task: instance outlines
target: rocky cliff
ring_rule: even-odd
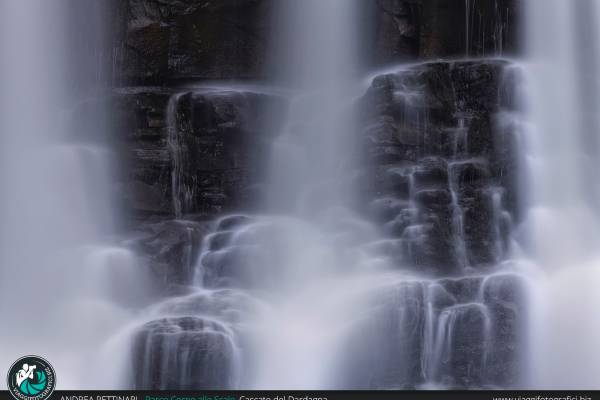
[[[520,374],[519,333],[523,326],[525,289],[523,280],[509,269],[498,268],[509,246],[508,233],[519,216],[515,175],[520,164],[515,151],[518,131],[505,114],[514,112],[513,93],[515,78],[508,62],[495,60],[416,63],[375,77],[359,101],[362,140],[357,149],[364,161],[356,182],[362,195],[357,209],[377,222],[385,240],[375,243],[377,254],[391,256],[401,268],[410,267],[431,279],[391,283],[373,295],[373,314],[353,328],[346,345],[353,349],[343,361],[338,384],[344,388],[418,388],[433,384],[448,388],[518,387]],[[123,90],[118,92],[119,108],[134,119],[123,125],[131,166],[128,185],[134,207],[142,217],[135,243],[168,292],[184,295],[162,304],[170,317],[159,317],[140,328],[133,356],[147,367],[134,378],[138,388],[232,388],[239,369],[251,368],[242,361],[249,351],[243,319],[255,311],[246,290],[253,290],[278,273],[271,267],[280,245],[275,239],[265,254],[252,245],[265,229],[279,229],[268,222],[242,216],[223,217],[216,223],[209,223],[217,214],[250,209],[246,190],[261,181],[252,164],[260,160],[270,137],[257,117],[266,112],[286,110],[282,96],[238,91],[182,88],[176,92],[163,89]],[[197,259],[202,243],[203,284],[216,292],[188,293],[185,287],[197,279]],[[194,376],[166,374],[164,366],[186,371],[194,367]],[[209,362],[220,366],[220,372],[204,368]],[[158,199],[152,206],[145,203],[152,198]],[[178,215],[186,220],[168,221]],[[285,238],[285,229],[276,238]]]
[[[375,0],[363,3],[365,69],[411,61],[374,78],[356,104],[360,121],[358,153],[365,165],[356,175],[361,197],[356,210],[373,219],[384,237],[377,251],[431,278],[391,287],[374,300],[378,312],[355,335],[372,337],[364,352],[346,360],[348,370],[339,383],[343,388],[415,388],[434,381],[449,388],[518,386],[518,346],[516,339],[523,315],[521,278],[493,270],[510,248],[508,233],[520,216],[516,176],[520,163],[515,151],[518,132],[506,116],[514,111],[513,90],[515,81],[507,62],[492,57],[517,53],[518,0]],[[247,299],[234,290],[248,277],[233,264],[241,257],[251,265],[260,263],[246,253],[229,252],[225,245],[233,228],[251,222],[245,217],[219,219],[223,214],[256,211],[256,196],[261,190],[270,143],[285,115],[289,101],[285,93],[260,86],[240,85],[238,81],[263,79],[274,0],[125,0],[117,8],[118,33],[114,44],[115,87],[107,101],[114,117],[114,131],[123,171],[116,188],[130,221],[126,227],[135,234],[127,243],[136,248],[153,272],[163,295],[187,293],[185,287],[193,282],[201,248],[209,254],[207,284],[216,286],[219,295],[189,295],[186,302],[169,305],[169,315],[147,323],[139,332],[133,354],[146,367],[135,376],[136,388],[230,388],[240,356],[238,314],[246,312]],[[189,309],[229,321],[225,326],[208,317],[189,317]],[[165,373],[165,367],[186,371],[181,379]],[[479,58],[471,61],[436,60],[462,57]],[[204,367],[209,363],[218,366],[219,373]],[[410,331],[401,343],[393,338]],[[495,273],[483,278],[481,271]]]

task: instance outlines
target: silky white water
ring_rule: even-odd
[[[502,189],[490,186],[496,266],[474,273],[468,260],[456,171],[463,163],[486,162],[469,158],[469,119],[458,114],[455,126],[446,127],[455,140],[448,161],[452,244],[464,275],[437,279],[408,273],[392,254],[423,234],[416,221],[415,176],[422,165],[392,166],[388,173],[409,181],[408,203],[413,217],[402,238],[384,237],[372,222],[351,209],[361,189],[353,179],[359,164],[356,99],[365,92],[357,78],[360,67],[360,2],[351,0],[280,0],[274,7],[270,74],[290,102],[283,129],[273,136],[262,214],[219,216],[213,224],[195,265],[193,286],[138,313],[146,298],[144,268],[134,253],[114,244],[116,208],[111,199],[115,155],[104,140],[85,141],[85,136],[101,135],[106,122],[99,111],[82,125],[71,124],[79,102],[102,94],[74,87],[69,70],[91,78],[107,67],[100,56],[94,69],[78,62],[87,56],[69,38],[66,20],[94,21],[95,8],[73,7],[78,1],[0,0],[0,182],[3,188],[0,211],[0,314],[5,328],[0,334],[0,359],[5,369],[20,356],[33,353],[49,359],[57,371],[59,389],[132,387],[134,383],[166,389],[214,387],[265,389],[321,389],[497,387],[494,363],[500,356],[494,345],[502,312],[495,309],[521,284],[523,269],[508,262],[500,238],[501,220],[512,218],[502,207]],[[598,130],[600,35],[594,25],[600,17],[600,1],[525,0],[524,37],[527,61],[517,66],[526,74],[522,86],[525,165],[522,179],[527,195],[524,220],[513,235],[523,251],[509,254],[527,262],[532,292],[526,345],[529,374],[511,385],[539,388],[599,388],[600,364],[600,293],[600,180],[597,175],[600,148]],[[166,106],[167,144],[174,158],[171,180],[175,218],[183,218],[193,196],[179,179],[184,163],[176,118],[179,94],[174,94]],[[407,86],[393,92],[410,106],[422,106],[426,90]],[[467,56],[474,48],[473,1],[465,0]],[[77,33],[91,48],[102,41],[104,25],[96,20],[98,27]],[[190,338],[199,341],[193,354],[203,362],[196,372],[185,350]],[[226,380],[199,381],[213,369],[226,375]],[[256,87],[216,85],[215,90],[257,91]],[[410,75],[412,66],[401,66],[387,72]],[[508,347],[522,346],[520,330]],[[375,203],[400,201],[394,198],[377,198]]]
[[[600,316],[598,312],[600,275],[600,199],[597,194],[600,183],[597,171],[600,164],[598,118],[600,111],[597,104],[600,37],[596,25],[600,15],[600,1],[527,0],[525,4],[524,37],[526,50],[525,85],[522,89],[528,118],[526,134],[526,156],[529,173],[525,180],[529,194],[522,238],[540,272],[535,278],[530,339],[532,357],[530,361],[532,387],[548,389],[600,389]]]
[[[29,354],[39,355],[49,360],[58,372],[57,385],[59,389],[112,387],[114,381],[105,378],[104,369],[94,367],[106,340],[130,318],[127,306],[138,302],[141,294],[132,288],[139,280],[135,256],[127,250],[112,245],[106,238],[113,230],[114,207],[110,201],[111,192],[110,181],[114,157],[106,146],[87,143],[84,138],[104,124],[99,116],[86,120],[89,132],[74,130],[72,122],[80,95],[95,95],[80,88],[69,71],[76,70],[86,77],[85,84],[90,89],[102,62],[99,57],[93,71],[85,71],[76,48],[69,48],[68,18],[81,18],[89,29],[81,34],[88,48],[98,45],[103,31],[102,22],[94,19],[102,13],[102,6],[62,1],[26,0],[1,0],[0,5],[0,130],[1,134],[0,161],[0,182],[2,186],[0,241],[0,306],[3,328],[0,334],[0,368],[6,371],[17,358]],[[83,12],[75,16],[75,9]]]
[[[285,126],[272,143],[270,165],[270,185],[266,192],[265,215],[256,216],[234,228],[216,229],[208,240],[198,266],[203,285],[226,284],[251,288],[251,296],[261,305],[245,323],[249,336],[249,350],[240,386],[256,389],[441,388],[454,386],[451,361],[461,357],[460,332],[468,331],[472,342],[481,347],[481,353],[470,355],[487,385],[486,360],[491,347],[492,319],[486,298],[488,289],[500,287],[505,275],[468,277],[480,288],[480,294],[469,301],[454,299],[443,282],[420,277],[405,271],[388,255],[402,246],[402,240],[383,237],[371,221],[355,214],[352,207],[361,188],[352,185],[352,178],[360,163],[356,149],[359,139],[355,98],[363,94],[356,72],[361,62],[357,27],[360,8],[359,2],[340,0],[280,1],[277,9],[276,38],[273,49],[279,83],[292,86],[292,93]],[[458,249],[464,248],[460,208],[455,198],[453,231]],[[234,263],[233,282],[213,275],[217,265],[227,259]],[[417,103],[422,99],[419,94],[398,90],[395,96],[413,96]],[[228,235],[225,245],[212,248],[211,243],[224,235]],[[412,177],[416,168],[398,168],[397,173]],[[439,306],[438,301],[445,296],[450,305]],[[451,192],[459,190],[450,182]],[[418,207],[411,192],[412,205]]]
[[[265,199],[267,212],[285,212],[286,217],[266,218],[265,223],[275,227],[259,239],[259,246],[270,249],[277,259],[266,272],[267,285],[259,296],[266,306],[254,322],[258,330],[253,346],[256,359],[252,361],[248,387],[259,389],[315,389],[336,387],[335,379],[340,375],[337,364],[339,348],[358,309],[360,281],[353,278],[358,269],[372,267],[376,260],[361,259],[358,251],[351,245],[374,235],[367,224],[357,219],[344,207],[349,205],[346,197],[355,195],[346,183],[354,161],[351,156],[355,137],[351,111],[355,76],[359,62],[357,39],[358,2],[338,0],[279,1],[274,12],[275,29],[272,50],[275,75],[280,84],[292,86],[291,102],[283,131],[279,132],[271,148],[270,183]]]

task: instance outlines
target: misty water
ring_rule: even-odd
[[[485,59],[485,68],[500,72],[491,117],[496,144],[514,140],[519,164],[514,180],[520,217],[511,211],[504,178],[474,189],[482,202],[468,208],[464,182],[489,177],[503,155],[474,156],[474,133],[481,113],[455,84],[448,101],[453,112],[443,123],[444,151],[432,156],[424,143],[410,162],[382,164],[372,176],[366,141],[360,138],[368,105],[381,100],[381,90],[390,88],[390,100],[403,119],[403,129],[419,134],[434,131],[433,97],[421,78],[440,66],[434,62],[397,64],[380,71],[366,71],[368,50],[360,37],[366,27],[361,2],[354,0],[280,0],[272,9],[266,80],[259,83],[211,81],[186,82],[165,91],[165,151],[172,159],[168,176],[172,222],[190,234],[181,256],[189,280],[163,294],[134,244],[140,235],[128,233],[114,182],[127,166],[119,161],[119,142],[111,139],[111,113],[99,107],[93,114],[78,115],[79,105],[106,97],[114,84],[106,42],[111,26],[107,3],[29,0],[0,0],[0,87],[1,170],[0,309],[4,328],[0,334],[0,364],[8,366],[21,355],[38,354],[51,361],[57,372],[59,389],[100,388],[173,389],[389,389],[518,388],[597,389],[600,372],[600,297],[595,289],[600,279],[600,182],[595,172],[600,161],[598,70],[600,63],[600,34],[594,26],[600,15],[599,1],[525,0],[521,26],[522,56],[511,59],[500,58],[504,25],[493,25],[495,53]],[[286,112],[269,114],[261,128],[269,133],[268,151],[262,155],[264,184],[258,186],[257,211],[219,214],[208,221],[202,238],[194,244],[192,211],[198,185],[184,174],[190,157],[183,116],[191,96],[211,96],[224,103],[232,96],[245,103],[256,93],[285,99]],[[475,0],[465,0],[465,58],[448,61],[450,77],[481,73],[473,54],[480,32],[475,30]],[[473,245],[473,207],[487,210],[485,252]],[[445,249],[426,247],[438,215],[447,219]],[[403,191],[399,196],[377,189],[364,208],[359,205],[377,178]],[[432,254],[449,268],[419,264]],[[444,211],[428,206],[447,192]]]
[[[600,37],[595,22],[600,14],[600,2],[583,2],[570,9],[566,2],[556,1],[545,2],[533,1],[527,3],[526,44],[531,61],[525,68],[526,78],[523,92],[527,111],[527,161],[530,175],[526,178],[530,193],[528,200],[528,214],[523,230],[529,241],[530,256],[541,271],[535,279],[531,339],[532,345],[533,385],[537,387],[568,388],[598,388],[600,344],[597,339],[600,328],[600,320],[594,317],[598,296],[593,288],[600,277],[597,239],[599,234],[599,180],[594,171],[598,165],[600,144],[598,140],[598,81],[594,74],[599,62]]]
[[[75,66],[77,54],[70,53],[66,20],[71,17],[75,7],[67,2],[31,1],[0,1],[2,19],[2,93],[0,97],[2,141],[2,207],[0,293],[4,332],[0,341],[0,352],[3,366],[26,354],[43,354],[52,359],[58,370],[65,371],[60,378],[60,387],[95,386],[100,382],[86,382],[85,366],[100,355],[103,344],[132,317],[124,304],[138,301],[135,297],[143,291],[135,289],[138,275],[134,254],[107,241],[118,213],[110,203],[110,182],[114,157],[111,148],[82,140],[83,132],[76,132],[69,124],[74,102],[80,100],[79,96],[92,96],[96,94],[100,64],[92,71],[82,72],[86,77],[85,88],[77,86],[69,72]],[[104,12],[102,5],[88,5],[88,46],[98,46],[104,23],[98,20]],[[104,122],[100,118],[86,122],[90,131],[100,128]]]

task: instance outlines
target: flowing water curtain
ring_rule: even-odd
[[[569,2],[532,0],[525,3],[526,24],[523,28],[527,50],[526,81],[526,99],[528,124],[526,154],[529,161],[530,184],[527,219],[523,227],[527,235],[526,251],[539,268],[532,305],[531,344],[532,386],[564,389],[571,388],[597,388],[600,365],[597,360],[600,353],[597,337],[600,332],[600,321],[589,308],[599,301],[594,288],[600,279],[597,247],[600,237],[597,189],[598,178],[586,172],[596,169],[598,162],[597,87],[598,43],[595,23],[600,15],[600,4],[596,1]],[[585,324],[586,330],[571,330],[566,327]]]
[[[95,357],[108,338],[122,326],[129,316],[120,304],[129,302],[128,287],[140,283],[134,256],[126,250],[118,248],[105,237],[113,232],[116,213],[112,198],[110,181],[115,158],[107,144],[107,117],[100,94],[110,83],[110,58],[105,39],[109,2],[59,0],[51,2],[37,0],[17,1],[4,0],[0,2],[2,21],[0,79],[5,89],[0,96],[2,143],[2,185],[10,189],[2,204],[3,223],[0,238],[2,258],[0,264],[2,304],[14,304],[14,300],[35,292],[39,302],[22,302],[21,307],[4,310],[14,330],[3,332],[2,343],[11,343],[10,347],[3,346],[1,352],[6,362],[24,354],[41,354],[49,358],[61,373],[60,388],[116,384],[103,380],[103,371],[97,371],[97,379],[92,383],[73,359],[82,356]],[[39,340],[39,326],[52,327],[43,342]],[[39,313],[41,302],[46,310]]]

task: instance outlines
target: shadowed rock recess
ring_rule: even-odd
[[[361,196],[355,210],[374,222],[384,239],[370,247],[391,260],[394,267],[422,277],[388,285],[369,296],[372,312],[352,328],[341,348],[338,388],[506,388],[519,386],[522,320],[525,316],[525,282],[505,263],[510,251],[509,233],[519,219],[517,129],[504,116],[516,112],[513,102],[514,81],[509,62],[496,59],[423,62],[422,58],[497,55],[516,52],[515,31],[518,1],[377,0],[367,4],[368,16],[376,22],[365,36],[371,51],[367,65],[379,66],[400,60],[412,61],[375,77],[358,101],[361,169],[353,172]],[[123,173],[116,189],[130,217],[127,228],[135,234],[127,241],[145,259],[166,302],[137,333],[131,356],[140,367],[133,378],[137,389],[235,389],[244,383],[249,371],[249,334],[241,320],[258,308],[245,293],[255,287],[254,269],[270,275],[252,240],[254,217],[244,215],[260,212],[257,199],[265,183],[271,140],[280,130],[289,102],[285,93],[262,87],[242,87],[193,79],[261,79],[264,69],[272,0],[218,1],[174,0],[127,0],[117,7],[122,34],[115,47],[115,61],[122,74],[110,98]],[[191,289],[201,279],[207,290]]]

